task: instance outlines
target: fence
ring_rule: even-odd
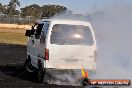
[[[0,23],[4,23],[15,24],[29,24],[35,22],[36,19],[35,18],[31,16],[21,17],[19,15],[15,15],[11,17],[10,17],[5,14],[0,14]]]

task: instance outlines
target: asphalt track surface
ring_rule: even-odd
[[[8,44],[4,44],[0,43],[0,88],[80,88],[82,87],[75,86],[63,85],[59,85],[44,83],[39,83],[36,81],[36,77],[33,75],[27,73],[24,68],[24,62],[26,59],[26,46],[24,45],[18,45]]]

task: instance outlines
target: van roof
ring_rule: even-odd
[[[71,22],[79,22],[90,23],[87,21],[80,20],[68,19],[40,19],[42,20],[37,20],[37,23],[43,23],[45,21],[60,21],[61,22],[62,21],[69,22],[73,21]]]

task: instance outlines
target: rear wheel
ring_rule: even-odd
[[[38,70],[37,74],[38,82],[43,82],[45,73],[45,70],[43,70],[42,64],[39,64],[38,66]]]
[[[90,79],[86,78],[84,78],[82,83],[84,87],[85,86],[90,85],[91,84]]]
[[[24,66],[25,66],[26,71],[32,73],[36,70],[35,69],[32,65],[31,63],[31,59],[29,57],[25,62]]]

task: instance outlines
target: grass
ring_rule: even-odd
[[[7,28],[1,28],[0,26],[0,34],[1,32],[12,33],[25,33],[26,31],[26,29],[19,29]]]
[[[0,32],[0,43],[7,43],[16,44],[20,44],[25,45],[27,41],[27,37],[25,37],[24,33],[10,33],[4,32]]]

